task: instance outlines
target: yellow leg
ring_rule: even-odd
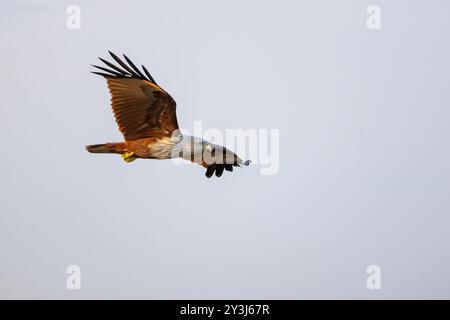
[[[124,161],[128,163],[129,163],[137,159],[137,157],[135,157],[133,152],[126,152],[121,155]]]

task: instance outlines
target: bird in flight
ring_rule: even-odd
[[[126,141],[91,145],[86,146],[87,151],[94,153],[105,153],[120,154],[124,160],[129,163],[139,158],[146,159],[161,159],[182,158],[199,164],[206,168],[205,176],[209,178],[215,174],[218,178],[223,174],[224,170],[232,172],[234,167],[249,166],[250,160],[244,161],[234,153],[222,146],[216,145],[202,139],[182,134],[179,128],[176,115],[176,104],[173,98],[157,84],[146,68],[142,65],[142,71],[138,69],[128,57],[123,55],[126,63],[113,53],[109,52],[117,65],[99,57],[106,67],[92,65],[102,72],[91,71],[95,74],[103,76],[106,80],[111,96],[112,110],[119,128]]]

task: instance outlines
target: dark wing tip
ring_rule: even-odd
[[[150,81],[155,84],[157,84],[156,82],[148,71],[145,67],[146,66],[142,65],[142,68],[145,73]]]
[[[100,72],[92,71],[91,72],[91,73],[102,76],[106,78],[108,78],[115,77],[113,75]]]
[[[209,166],[208,165],[205,175],[207,178],[211,178],[213,175],[216,169],[216,164],[213,164]]]
[[[91,66],[103,71],[109,73],[114,76],[119,77],[123,77],[123,74],[120,73],[113,70],[108,69],[100,66],[95,65],[91,65]]]
[[[145,79],[150,81],[150,79],[146,79],[146,78],[141,72],[128,57],[124,54],[123,55],[124,58],[128,64],[136,73],[140,78]]]
[[[123,56],[128,65],[123,61],[115,54],[110,50],[107,51],[113,59],[119,66],[115,65],[100,57],[98,57],[103,63],[111,69],[108,69],[100,66],[92,65],[92,66],[108,73],[92,72],[104,76],[122,78],[134,78],[148,81],[154,84],[157,84],[153,78],[146,68],[142,65],[143,72],[140,71],[128,57],[124,54]],[[112,75],[107,75],[109,72]]]
[[[131,77],[137,78],[140,79],[140,75],[138,74],[133,70],[126,64],[116,55],[113,52],[109,51],[108,51],[111,56],[116,62],[117,63],[127,72],[131,75]]]
[[[215,174],[216,172],[216,177],[221,177],[224,171],[225,167],[225,165],[221,164],[222,165],[217,165],[217,168]]]
[[[205,175],[207,178],[211,178],[215,173],[216,177],[221,177],[223,174],[225,170],[231,172],[233,172],[233,164],[216,164],[218,163],[208,166]]]
[[[251,164],[251,160],[248,160],[244,162],[243,165],[248,166]]]
[[[115,55],[112,51],[108,50],[108,52],[114,60],[118,59],[117,55]]]

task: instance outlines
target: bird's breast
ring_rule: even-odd
[[[152,157],[160,159],[168,159],[173,157],[172,153],[175,145],[175,142],[170,138],[165,137],[155,140],[155,141],[148,144],[147,147]]]

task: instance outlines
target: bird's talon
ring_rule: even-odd
[[[135,160],[137,158],[135,157],[133,152],[126,152],[121,155],[124,161],[128,163],[129,163]]]

